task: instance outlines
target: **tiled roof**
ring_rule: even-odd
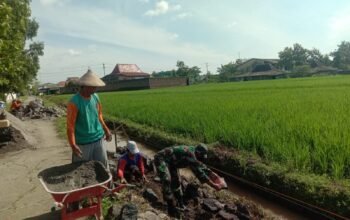
[[[81,79],[79,78],[81,77],[68,77],[66,81],[77,80]]]
[[[142,71],[141,70],[136,64],[117,64],[111,74],[114,74],[122,76],[132,77],[149,76],[149,74]]]
[[[61,81],[56,84],[60,87],[64,87],[66,82],[67,81]]]

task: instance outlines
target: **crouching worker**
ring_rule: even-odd
[[[220,185],[212,181],[209,176],[213,172],[204,165],[201,161],[207,157],[207,152],[208,150],[206,144],[200,144],[196,146],[179,146],[169,147],[162,150],[157,153],[154,157],[154,162],[157,169],[157,173],[161,180],[162,184],[162,189],[164,201],[166,201],[168,206],[168,214],[171,216],[176,216],[178,213],[177,209],[184,209],[183,196],[178,169],[181,168],[190,168],[198,179],[203,183],[206,183],[217,190],[221,189]],[[175,198],[178,202],[176,204]]]
[[[19,110],[20,112],[20,110],[22,106],[22,102],[18,99],[14,99],[11,104],[11,105],[10,109],[11,113],[15,115]]]
[[[121,181],[121,183],[125,183],[126,185],[127,181],[126,178],[129,180],[133,180],[140,179],[145,182],[147,182],[147,179],[145,175],[145,171],[143,159],[142,155],[141,155],[137,146],[136,142],[132,141],[128,141],[127,144],[127,152],[121,156],[121,157],[118,162],[117,176]]]

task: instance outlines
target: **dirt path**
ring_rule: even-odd
[[[70,163],[71,159],[71,152],[69,147],[67,147],[66,141],[61,139],[57,136],[53,121],[47,120],[31,120],[22,122],[27,134],[34,138],[34,149],[25,149],[20,151],[8,153],[0,156],[0,171],[1,175],[0,182],[0,219],[52,219],[43,213],[48,213],[53,205],[53,200],[49,194],[43,188],[37,178],[37,174],[43,169],[57,165]]]

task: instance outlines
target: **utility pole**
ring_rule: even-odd
[[[103,62],[103,67],[104,75],[105,77],[105,64]]]
[[[207,72],[206,73],[206,81],[210,80],[207,78],[209,78],[209,74],[208,65],[209,65],[207,61],[206,64],[205,62]]]

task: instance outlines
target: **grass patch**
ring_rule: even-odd
[[[64,139],[67,138],[66,127],[66,117],[59,117],[55,119],[55,126],[58,133],[58,135],[59,137]]]

